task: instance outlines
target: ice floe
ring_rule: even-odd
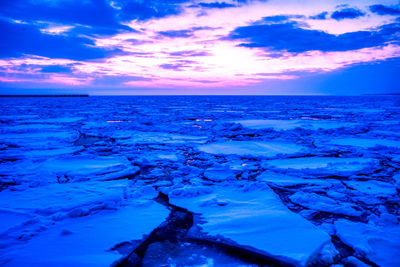
[[[271,160],[267,161],[266,164],[272,167],[284,169],[305,170],[317,173],[323,174],[335,172],[338,175],[349,174],[362,171],[367,169],[374,165],[380,163],[376,160],[365,158],[348,158],[326,157],[304,157],[302,158],[279,159]]]
[[[140,240],[163,222],[167,218],[169,211],[163,206],[150,200],[148,203],[137,206],[132,205],[115,210],[109,210],[100,212],[94,215],[75,218],[71,218],[58,222],[45,231],[32,238],[27,242],[18,245],[14,247],[0,256],[0,264],[3,266],[109,266],[121,258],[123,256],[115,251],[110,251],[114,246],[125,241]]]
[[[338,214],[342,215],[353,216],[357,217],[362,215],[361,211],[357,209],[355,205],[340,201],[337,201],[325,196],[322,196],[315,193],[296,192],[296,193],[289,197],[292,202],[312,210],[317,210],[323,212]]]
[[[170,192],[169,196],[172,204],[183,207],[192,212],[199,214],[202,218],[201,231],[209,237],[219,237],[238,246],[242,246],[247,248],[290,263],[300,265],[305,265],[313,260],[313,256],[325,245],[330,242],[330,236],[284,206],[279,198],[267,185],[252,183],[247,185],[241,184],[241,186],[228,184],[203,188],[187,188],[187,190],[177,190]]]
[[[194,143],[199,143],[201,144],[206,142],[206,137],[202,136],[195,136],[175,134],[155,132],[128,132],[114,135],[113,137],[117,138],[121,144],[126,144],[149,143],[171,143],[175,144]]]
[[[400,265],[400,258],[398,257],[400,249],[400,224],[384,225],[379,226],[377,225],[360,223],[341,219],[335,222],[335,226],[336,234],[340,239],[344,243],[351,247],[356,251],[356,255],[362,258],[366,258],[378,265],[384,267],[392,267]]]
[[[391,147],[400,148],[400,141],[384,139],[376,139],[356,138],[343,138],[339,139],[335,139],[330,141],[331,144],[346,146],[356,146],[365,148],[369,148],[377,146],[384,146]]]
[[[375,197],[384,196],[389,196],[397,194],[397,192],[396,187],[389,183],[378,181],[373,180],[363,181],[356,181],[352,180],[354,181],[344,181],[345,184],[350,188],[356,191],[357,192],[359,192],[375,196]]]
[[[61,182],[58,180],[66,178],[68,181],[103,180],[107,180],[120,178],[124,177],[133,176],[139,172],[139,168],[137,166],[133,166],[125,157],[115,157],[111,156],[105,157],[75,155],[77,156],[66,155],[63,156],[51,158],[37,162],[28,159],[20,161],[15,164],[6,164],[0,172],[0,174],[7,175],[14,175],[12,174],[24,175],[26,180],[27,179],[44,182]],[[16,168],[20,169],[16,173]]]
[[[257,119],[253,120],[243,120],[233,121],[240,124],[244,127],[251,129],[266,129],[271,128],[275,130],[290,130],[298,128],[313,129],[313,130],[324,129],[332,129],[336,128],[353,126],[353,123],[346,123],[335,121],[325,121],[303,120],[280,120]]]
[[[207,153],[214,154],[232,154],[246,156],[258,156],[271,157],[275,156],[279,154],[293,154],[301,152],[307,149],[303,146],[295,144],[275,142],[241,141],[230,141],[226,142],[209,143],[205,145],[199,146],[199,150]]]

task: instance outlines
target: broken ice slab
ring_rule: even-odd
[[[242,183],[238,181],[233,185],[228,183],[205,187],[198,187],[187,186],[183,188],[177,188],[169,193],[170,203],[200,215],[202,221],[200,225],[202,231],[198,233],[194,225],[190,234],[198,238],[218,238],[222,242],[258,253],[292,264],[303,266],[310,263],[323,246],[330,243],[330,236],[322,231],[299,215],[290,211],[281,201],[279,197],[266,185],[262,183]]]
[[[207,169],[204,173],[204,177],[209,180],[216,182],[218,182],[230,180],[234,180],[236,176],[235,172],[228,167],[222,168],[224,167],[220,167],[218,168],[211,168]]]
[[[180,144],[193,143],[202,144],[207,141],[207,136],[195,136],[176,134],[171,133],[153,132],[139,132],[125,131],[121,131],[111,137],[118,139],[118,142],[125,145],[131,145],[139,143],[159,143],[176,144]]]
[[[169,210],[165,207],[149,199],[147,202],[139,205],[133,205],[127,206],[116,211],[107,210],[93,215],[76,218],[72,218],[57,222],[55,225],[35,236],[27,242],[0,250],[0,266],[109,266],[122,257],[118,252],[109,250],[116,245],[123,242],[142,239],[144,235],[150,234],[152,230],[159,226],[169,216]]]
[[[354,222],[342,219],[339,219],[334,223],[336,234],[342,242],[351,247],[355,250],[355,255],[362,258],[366,258],[378,266],[387,267],[391,267],[400,266],[400,259],[399,255],[400,249],[400,227],[399,223],[376,224],[372,223],[366,224],[358,222]]]
[[[340,181],[333,179],[323,179],[309,178],[305,178],[297,176],[271,172],[272,171],[265,171],[256,177],[257,181],[263,181],[269,184],[274,184],[280,186],[288,186],[303,185],[323,187],[329,188],[335,185],[341,187],[343,186]]]
[[[78,138],[79,135],[78,132],[69,130],[61,129],[63,130],[49,131],[26,132],[20,133],[4,133],[0,134],[0,139],[2,143],[10,143],[19,146],[25,146],[33,149],[38,148],[43,149],[49,147],[60,147],[60,142],[64,145],[67,143],[71,143]]]
[[[400,148],[400,141],[384,139],[377,139],[357,138],[341,138],[339,139],[334,139],[329,142],[331,144],[345,146],[355,146],[365,148],[371,148],[379,145],[380,146],[384,146],[391,147]]]
[[[306,151],[306,147],[292,143],[276,142],[250,141],[229,141],[225,142],[221,142],[211,143],[204,145],[198,147],[199,150],[207,153],[214,154],[222,154],[227,155],[232,154],[246,156],[260,156],[271,157],[275,156],[279,154],[293,154]]]
[[[128,185],[128,180],[120,180],[116,181],[111,181],[97,182],[91,181],[76,183],[54,184],[49,184],[45,186],[29,188],[21,187],[17,187],[12,190],[3,190],[0,195],[0,209],[12,211],[27,214],[51,215],[57,213],[60,215],[64,215],[77,208],[81,208],[88,211],[110,204],[117,205],[124,197],[124,193]]]
[[[294,203],[312,210],[315,210],[330,213],[350,216],[357,217],[362,215],[362,211],[356,209],[356,205],[349,203],[334,200],[328,197],[319,195],[315,193],[308,193],[299,191],[294,194],[290,196],[290,200]]]
[[[359,192],[372,195],[375,197],[386,197],[397,194],[396,186],[389,183],[378,181],[373,180],[369,180],[367,181],[344,181],[348,188],[349,187]]]
[[[283,130],[290,130],[298,128],[311,129],[311,130],[326,129],[330,129],[353,126],[355,124],[344,122],[337,121],[305,120],[281,120],[277,119],[272,120],[266,119],[255,119],[253,120],[238,120],[233,122],[241,124],[243,127],[251,129],[266,129],[271,128],[278,131]]]
[[[133,166],[125,157],[110,156],[106,157],[87,155],[78,155],[74,156],[69,155],[56,158],[51,158],[41,162],[35,162],[27,160],[12,164],[7,165],[1,172],[1,174],[10,175],[16,173],[27,178],[37,181],[46,182],[58,182],[59,178],[64,179],[65,174],[69,180],[107,180],[120,178],[134,175],[138,173],[139,169],[137,166]]]
[[[281,169],[289,169],[313,172],[320,174],[325,174],[334,173],[337,175],[347,175],[359,172],[364,170],[367,171],[371,168],[375,169],[379,162],[379,161],[374,159],[368,158],[348,158],[326,157],[303,157],[301,158],[294,158],[282,159],[270,160],[265,163],[270,166]]]

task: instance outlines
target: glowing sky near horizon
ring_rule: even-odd
[[[222,1],[154,0],[143,1],[137,0],[94,1],[60,0],[17,0],[1,2],[0,7],[0,29],[3,36],[0,46],[0,89],[3,94],[18,92],[31,93],[72,92],[96,94],[287,94],[400,93],[399,81],[400,73],[400,5],[398,1],[349,1],[333,0],[317,1],[303,0],[269,1],[233,0]]]

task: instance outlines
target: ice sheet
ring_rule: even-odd
[[[271,157],[275,156],[279,154],[292,154],[301,152],[306,150],[306,148],[300,145],[288,143],[270,142],[244,141],[231,141],[227,142],[210,143],[202,146],[199,146],[199,150],[207,153],[214,154],[231,154],[251,156],[260,156]]]
[[[65,220],[57,223],[52,227],[36,236],[27,242],[8,251],[0,256],[0,262],[2,266],[109,266],[114,262],[122,257],[118,252],[109,250],[114,246],[125,241],[140,240],[163,222],[167,218],[169,211],[163,206],[153,201],[138,206],[128,206],[115,211],[104,211],[94,215],[70,219]]]
[[[355,138],[343,138],[339,139],[335,139],[329,142],[332,144],[347,146],[356,146],[365,148],[369,148],[377,146],[377,145],[391,147],[400,148],[400,141],[384,139],[375,139]]]
[[[234,245],[241,255],[256,252],[303,265],[312,260],[315,266],[328,266],[332,264],[360,264],[360,258],[381,266],[399,265],[394,254],[400,242],[396,239],[399,219],[400,160],[399,139],[400,125],[399,98],[395,96],[332,97],[328,96],[301,97],[291,96],[261,97],[241,96],[156,96],[142,97],[138,96],[108,97],[93,96],[86,98],[0,98],[0,251],[1,265],[9,258],[9,265],[32,266],[98,265],[100,261],[109,264],[122,255],[107,251],[117,243],[143,237],[163,222],[169,211],[153,201],[161,191],[168,194],[172,203],[195,212],[195,223],[188,235]],[[168,252],[168,262],[183,266],[194,263],[212,265],[215,254],[206,252],[221,249],[206,243],[185,246],[186,239],[181,238]],[[328,240],[336,234],[348,245],[357,251],[339,249],[340,257]],[[150,248],[145,254],[155,267],[162,264],[161,255]],[[226,257],[228,266],[240,265],[231,257]],[[184,247],[191,247],[192,260],[185,261],[185,257],[191,257]],[[340,225],[341,218],[348,218],[348,222]],[[49,244],[60,244],[54,248]]]
[[[244,127],[251,129],[264,129],[271,128],[275,130],[291,130],[297,128],[314,129],[312,130],[325,129],[332,129],[336,128],[353,126],[353,124],[336,121],[325,121],[303,120],[277,120],[279,119],[273,120],[256,119],[254,120],[238,120],[233,122],[241,124]]]
[[[215,186],[204,188],[187,187],[172,191],[169,196],[171,202],[175,205],[186,208],[190,211],[200,214],[204,221],[201,225],[202,231],[210,236],[221,236],[235,243],[239,246],[248,246],[257,251],[304,266],[323,245],[330,242],[331,237],[298,215],[292,212],[284,206],[279,198],[267,185],[252,183],[247,185],[233,185]]]
[[[301,170],[310,169],[310,170],[323,169],[322,172],[332,171],[336,171],[337,173],[352,172],[360,171],[371,166],[373,164],[379,163],[375,160],[363,158],[347,158],[325,157],[306,157],[305,158],[301,158],[279,159],[266,161],[268,165],[276,168],[291,169]]]
[[[389,196],[397,194],[397,192],[396,187],[389,183],[378,181],[371,180],[367,181],[344,181],[345,184],[349,187],[359,192],[375,196]]]
[[[130,162],[124,157],[117,157],[111,156],[103,157],[99,156],[79,155],[74,156],[66,155],[36,162],[29,159],[12,164],[6,165],[0,173],[6,175],[10,175],[16,172],[28,176],[32,179],[50,182],[59,182],[58,178],[64,179],[65,174],[70,180],[100,180],[115,179],[129,175],[133,175],[139,171],[138,166],[132,166]]]
[[[118,135],[114,135],[115,138],[123,137],[119,141],[120,143],[125,144],[149,143],[169,143],[173,144],[196,143],[201,143],[199,144],[206,143],[207,137],[203,136],[195,136],[175,134],[166,133],[152,132],[125,132],[127,133],[122,133]]]
[[[365,257],[380,266],[385,267],[389,267],[400,266],[400,258],[398,257],[400,249],[400,229],[399,225],[372,225],[357,222],[353,222],[341,219],[334,223],[337,236],[345,243],[355,249],[358,255]]]
[[[340,201],[337,201],[325,196],[322,196],[315,193],[297,192],[289,197],[292,202],[312,210],[316,210],[329,213],[338,214],[357,217],[362,215],[362,212],[358,209],[357,209],[355,205]]]

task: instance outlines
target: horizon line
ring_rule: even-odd
[[[102,96],[363,96],[386,95],[400,95],[400,93],[370,93],[366,94],[355,94],[349,95],[337,94],[0,94],[0,97],[79,97]]]

